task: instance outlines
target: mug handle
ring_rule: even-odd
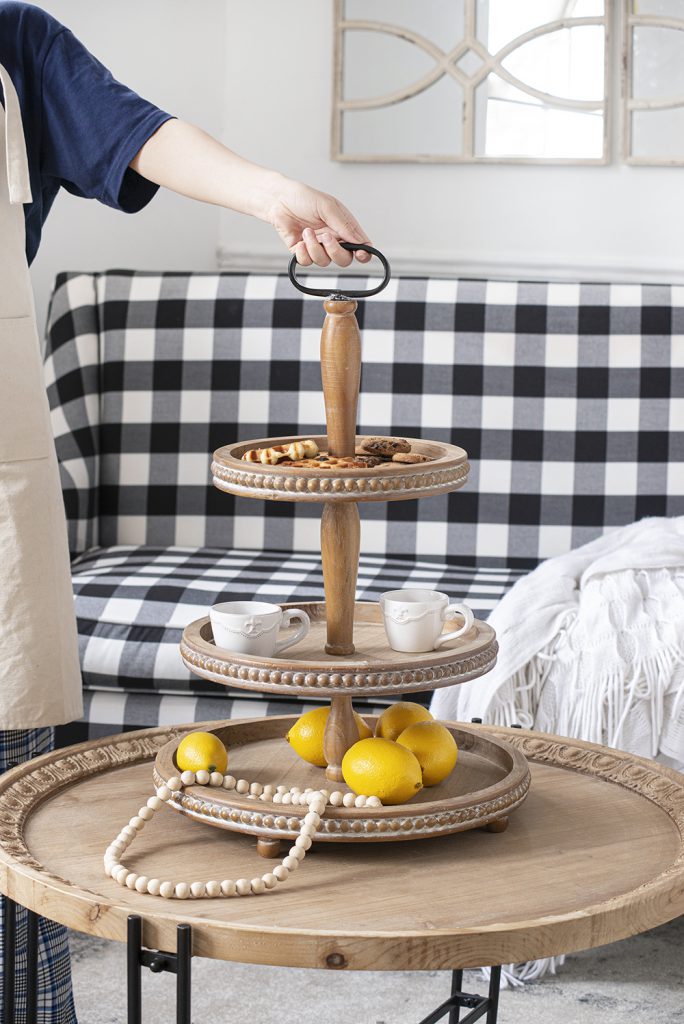
[[[294,621],[299,620],[302,624],[293,637],[276,643],[275,654],[278,654],[296,643],[302,639],[308,634],[310,627],[310,619],[306,612],[301,609],[288,609],[283,611],[283,617],[282,626],[287,627]]]
[[[443,614],[443,621],[445,621],[457,612],[463,616],[464,620],[463,626],[459,629],[439,636],[435,644],[435,650],[447,642],[461,636],[470,629],[474,621],[474,616],[472,611],[466,604],[450,604],[445,610]]]

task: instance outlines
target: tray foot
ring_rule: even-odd
[[[257,851],[258,855],[264,858],[270,859],[279,858],[281,851],[281,840],[277,839],[259,838],[257,841]]]
[[[508,828],[509,820],[507,815],[487,824],[485,828],[488,832],[495,833],[502,833]]]

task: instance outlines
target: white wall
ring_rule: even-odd
[[[491,165],[339,164],[328,158],[331,99],[332,3],[324,0],[229,0],[226,51],[227,123],[231,145],[265,164],[272,164],[338,195],[352,208],[372,238],[400,268],[469,272],[534,273],[587,277],[622,276],[684,279],[684,168],[642,168],[620,165],[587,167]],[[264,266],[284,264],[278,245],[264,226],[222,214],[222,261],[225,266],[241,265],[246,254],[258,255]]]
[[[221,0],[201,0],[201,4],[189,4],[183,0],[119,0],[114,4],[78,0],[43,0],[42,7],[68,26],[117,78],[165,110],[192,121],[219,137],[223,130],[226,4]],[[99,270],[109,268],[177,269],[215,270],[219,211],[162,190],[143,211],[131,217],[94,202],[76,198],[61,190],[44,228],[42,244],[32,269],[39,324],[43,322],[55,274],[62,270]]]
[[[43,6],[70,27],[119,78],[161,106],[206,128],[241,153],[339,195],[354,211],[372,237],[400,269],[485,273],[684,280],[684,169],[627,167],[617,162],[608,167],[571,167],[335,164],[329,158],[332,61],[332,0],[202,0],[191,5],[183,0],[118,0],[116,5],[80,0],[44,0]],[[54,274],[61,269],[101,269],[114,266],[211,270],[218,265],[234,268],[285,268],[287,255],[270,227],[233,213],[199,205],[167,193],[158,195],[144,212],[130,217],[61,193],[50,216],[33,273],[40,316],[44,314]]]

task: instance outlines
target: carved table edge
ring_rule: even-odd
[[[160,748],[180,733],[191,728],[221,726],[222,721],[163,727],[128,734],[121,734],[54,751],[20,765],[0,777],[0,858],[9,868],[13,863],[64,885],[66,880],[52,874],[30,854],[24,839],[24,824],[34,808],[76,779],[83,779],[103,771],[154,759]],[[503,727],[452,723],[492,733],[504,739],[531,761],[600,778],[639,794],[663,810],[678,830],[682,844],[678,856],[666,869],[636,888],[596,904],[598,909],[633,901],[635,895],[644,895],[651,890],[659,890],[676,874],[684,875],[684,783],[673,770],[635,755],[582,741]],[[256,723],[264,719],[244,719]]]

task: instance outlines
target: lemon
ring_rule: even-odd
[[[219,738],[212,733],[197,731],[186,735],[180,743],[176,752],[176,764],[181,771],[189,770],[196,772],[200,770],[215,771],[225,774],[228,763],[228,754],[226,748]]]
[[[432,786],[441,782],[449,776],[457,761],[458,747],[450,731],[438,721],[426,721],[413,724],[404,730],[397,739],[397,743],[405,747],[413,753],[419,762],[422,772],[422,779],[424,786]]]
[[[379,737],[358,740],[345,754],[342,761],[343,778],[350,789],[358,795],[378,796],[384,804],[398,804],[407,802],[422,788],[421,769],[417,758],[406,748],[393,741]]]
[[[376,724],[375,735],[390,740],[395,740],[409,726],[417,722],[434,720],[430,711],[422,705],[414,702],[402,701],[393,704],[382,712]]]
[[[372,737],[372,731],[363,718],[354,711],[355,718],[359,731],[359,738],[360,740]]]
[[[298,755],[304,760],[319,767],[326,767],[327,762],[323,752],[323,740],[325,729],[330,711],[330,707],[320,707],[303,714],[291,728],[285,737]],[[355,719],[360,739],[372,736],[371,730],[361,716],[354,711]]]

